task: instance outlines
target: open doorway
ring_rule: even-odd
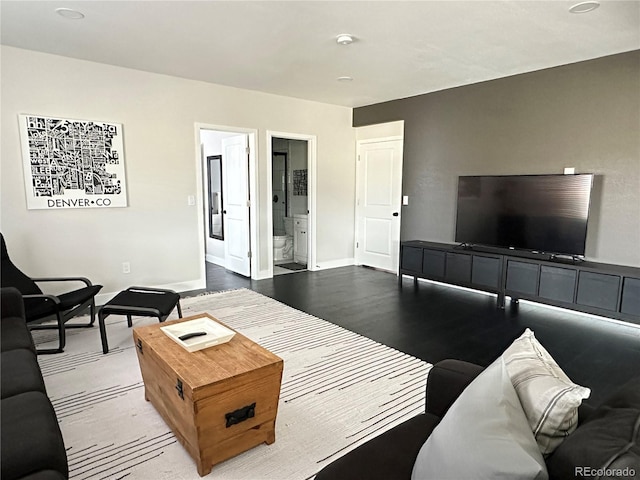
[[[251,211],[250,203],[252,187],[250,172],[255,172],[255,159],[250,146],[255,145],[255,134],[248,131],[209,126],[196,125],[200,151],[200,170],[202,174],[202,204],[204,214],[202,219],[203,255],[203,274],[208,284],[207,274],[212,271],[211,265],[218,265],[245,277],[252,277],[255,271],[252,253],[256,233],[251,230],[251,218],[255,213]]]
[[[298,140],[276,137],[272,137],[272,183],[272,205],[273,263],[273,274],[277,275],[307,270],[308,262],[308,186],[308,142],[304,140]]]
[[[273,276],[314,269],[314,245],[313,226],[315,197],[314,193],[315,137],[292,134],[269,132],[267,138],[269,149],[269,189],[271,204],[268,213],[270,229],[272,234],[270,250],[271,256],[270,268]]]

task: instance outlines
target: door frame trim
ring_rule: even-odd
[[[249,214],[250,247],[252,254],[250,261],[250,279],[259,279],[259,268],[260,252],[258,246],[258,208],[259,210],[257,171],[258,149],[258,129],[235,127],[195,122],[194,127],[195,135],[196,179],[196,207],[198,211],[197,219],[198,239],[198,258],[200,269],[200,280],[206,289],[206,272],[205,217],[204,204],[205,178],[203,171],[202,152],[200,134],[200,130],[209,130],[248,135],[249,153],[249,196],[251,203]]]
[[[358,221],[359,197],[362,178],[361,177],[360,157],[361,153],[361,147],[366,144],[389,142],[400,140],[403,144],[403,154],[400,158],[400,188],[399,190],[402,196],[403,191],[402,187],[403,179],[404,151],[404,135],[389,136],[359,140],[356,143],[356,171],[355,186],[356,200],[354,203],[354,217],[355,223],[354,227],[355,232],[353,248],[354,248],[354,265],[362,265],[359,250],[356,246],[360,238],[359,223]],[[398,245],[397,257],[399,258],[399,249],[401,234],[401,228],[399,228],[397,241]],[[400,199],[400,223],[402,216],[401,212],[402,206],[402,199]],[[399,274],[399,263],[397,269],[391,273]]]
[[[316,231],[317,171],[317,136],[305,134],[281,132],[271,130],[267,130],[266,135],[267,157],[267,199],[269,199],[269,208],[267,208],[267,223],[268,231],[272,234],[267,237],[268,254],[267,252],[268,266],[268,278],[273,278],[273,212],[271,206],[271,200],[273,196],[272,179],[272,138],[280,138],[307,141],[308,197],[308,251],[307,270],[314,271],[318,269],[316,263]]]

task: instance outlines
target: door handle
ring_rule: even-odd
[[[227,214],[227,211],[225,210],[224,209],[222,213],[224,214]]]
[[[395,217],[398,217],[399,215],[399,213],[397,212],[393,212],[393,214],[391,214]]]

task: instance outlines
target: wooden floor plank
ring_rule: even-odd
[[[237,288],[249,288],[279,301],[431,363],[447,358],[456,358],[487,366],[528,326],[574,382],[592,388],[591,402],[600,403],[616,388],[640,372],[640,328],[620,325],[600,318],[523,302],[516,304],[507,303],[506,310],[497,309],[494,296],[421,281],[415,287],[412,279],[405,277],[400,287],[395,275],[362,267],[345,267],[314,272],[304,271],[277,276],[272,279],[254,281],[207,263],[207,291],[219,291]]]

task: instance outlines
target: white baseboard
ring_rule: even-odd
[[[205,261],[211,263],[224,267],[225,267],[225,259],[220,257],[216,257],[216,256],[210,254],[206,254],[205,257]]]
[[[310,268],[310,270],[323,270],[327,269],[336,268],[355,265],[355,258],[346,258],[344,259],[334,260],[319,262],[316,264],[315,268]]]
[[[144,285],[145,287],[167,289],[180,292],[203,289],[206,289],[206,281],[200,280],[194,280],[190,281],[161,285]],[[96,305],[103,305],[117,295],[120,291],[108,292],[96,295]]]
[[[260,280],[265,279],[272,278],[269,273],[269,270],[267,269],[265,270],[259,270],[255,276],[252,276],[252,280]]]

